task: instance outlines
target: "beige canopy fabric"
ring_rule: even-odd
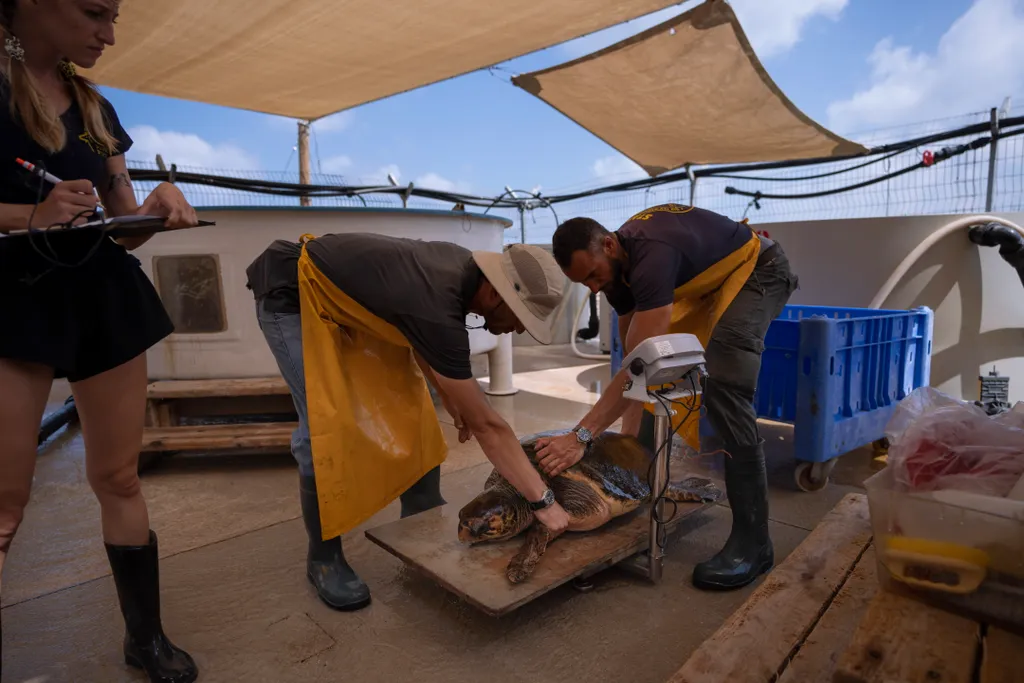
[[[514,4],[476,0],[421,0],[393,3],[364,0],[134,0],[122,3],[115,44],[86,75],[104,86],[303,119],[313,119],[495,64],[674,5],[673,0],[520,0]]]
[[[832,133],[801,113],[773,82],[754,53],[732,9],[722,0],[709,0],[694,9],[610,47],[559,66],[514,77],[513,82],[561,112],[644,168],[652,176],[690,164],[743,163],[860,154],[867,149]]]

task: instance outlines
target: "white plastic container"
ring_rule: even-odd
[[[879,581],[884,589],[918,598],[951,611],[1017,631],[1024,631],[1024,501],[949,490],[918,493],[907,493],[896,490],[892,470],[886,467],[865,482],[874,537]]]

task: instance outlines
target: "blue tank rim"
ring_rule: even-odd
[[[422,215],[438,217],[463,218],[492,221],[503,223],[505,230],[515,224],[512,220],[499,216],[488,214],[469,212],[413,208],[385,207],[318,207],[284,206],[215,205],[213,206],[198,206],[194,207],[197,213],[222,211],[269,212],[274,211],[324,213],[330,212],[341,213],[385,213],[409,215]]]

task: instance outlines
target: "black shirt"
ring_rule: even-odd
[[[472,379],[469,338],[466,323],[469,304],[478,289],[482,275],[472,258],[471,251],[455,244],[362,233],[341,233],[322,236],[307,243],[306,247],[312,262],[331,282],[374,315],[395,326],[436,373],[452,379]],[[301,252],[301,244],[277,239],[247,269],[247,286],[269,311],[287,314],[299,314],[297,261]]]
[[[66,130],[66,145],[54,154],[49,153],[32,138],[11,112],[9,86],[4,76],[0,74],[0,204],[34,204],[45,199],[53,188],[52,184],[33,175],[16,163],[17,158],[32,162],[62,180],[89,179],[99,190],[107,176],[106,165],[108,152],[87,133],[81,110],[76,101],[60,116]],[[0,283],[12,277],[17,280],[31,273],[38,273],[53,267],[35,251],[41,248],[49,257],[65,263],[79,263],[101,241],[102,247],[93,258],[100,258],[117,252],[108,248],[117,245],[108,237],[103,237],[96,229],[69,234],[49,233],[44,240],[41,236],[30,239],[26,236],[0,237]],[[117,155],[125,154],[134,142],[122,127],[114,109],[104,97],[100,99],[108,124],[108,129],[118,142]]]
[[[19,158],[36,164],[62,180],[88,179],[100,190],[107,175],[106,160],[109,155],[104,147],[87,133],[81,112],[75,100],[61,117],[67,132],[65,148],[52,155],[38,144],[11,115],[9,87],[4,77],[0,74],[0,204],[34,204],[41,185],[43,200],[54,186],[31,174],[14,161]],[[104,97],[100,99],[108,124],[108,129],[118,142],[117,155],[124,155],[134,142],[122,127],[114,109]]]
[[[615,233],[629,260],[623,276],[629,287],[620,286],[608,293],[608,300],[619,315],[663,307],[673,302],[675,290],[745,245],[754,234],[749,226],[708,210],[677,204],[665,204],[646,209],[627,220]]]

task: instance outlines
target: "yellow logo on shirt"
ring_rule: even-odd
[[[102,157],[107,158],[111,155],[109,151],[104,145],[102,145],[91,136],[87,130],[78,136],[78,138],[81,142],[85,143],[94,153]]]
[[[665,204],[651,207],[631,217],[627,222],[637,220],[647,220],[657,213],[666,213],[683,214],[692,211],[693,207],[688,205],[684,205],[672,203]]]

